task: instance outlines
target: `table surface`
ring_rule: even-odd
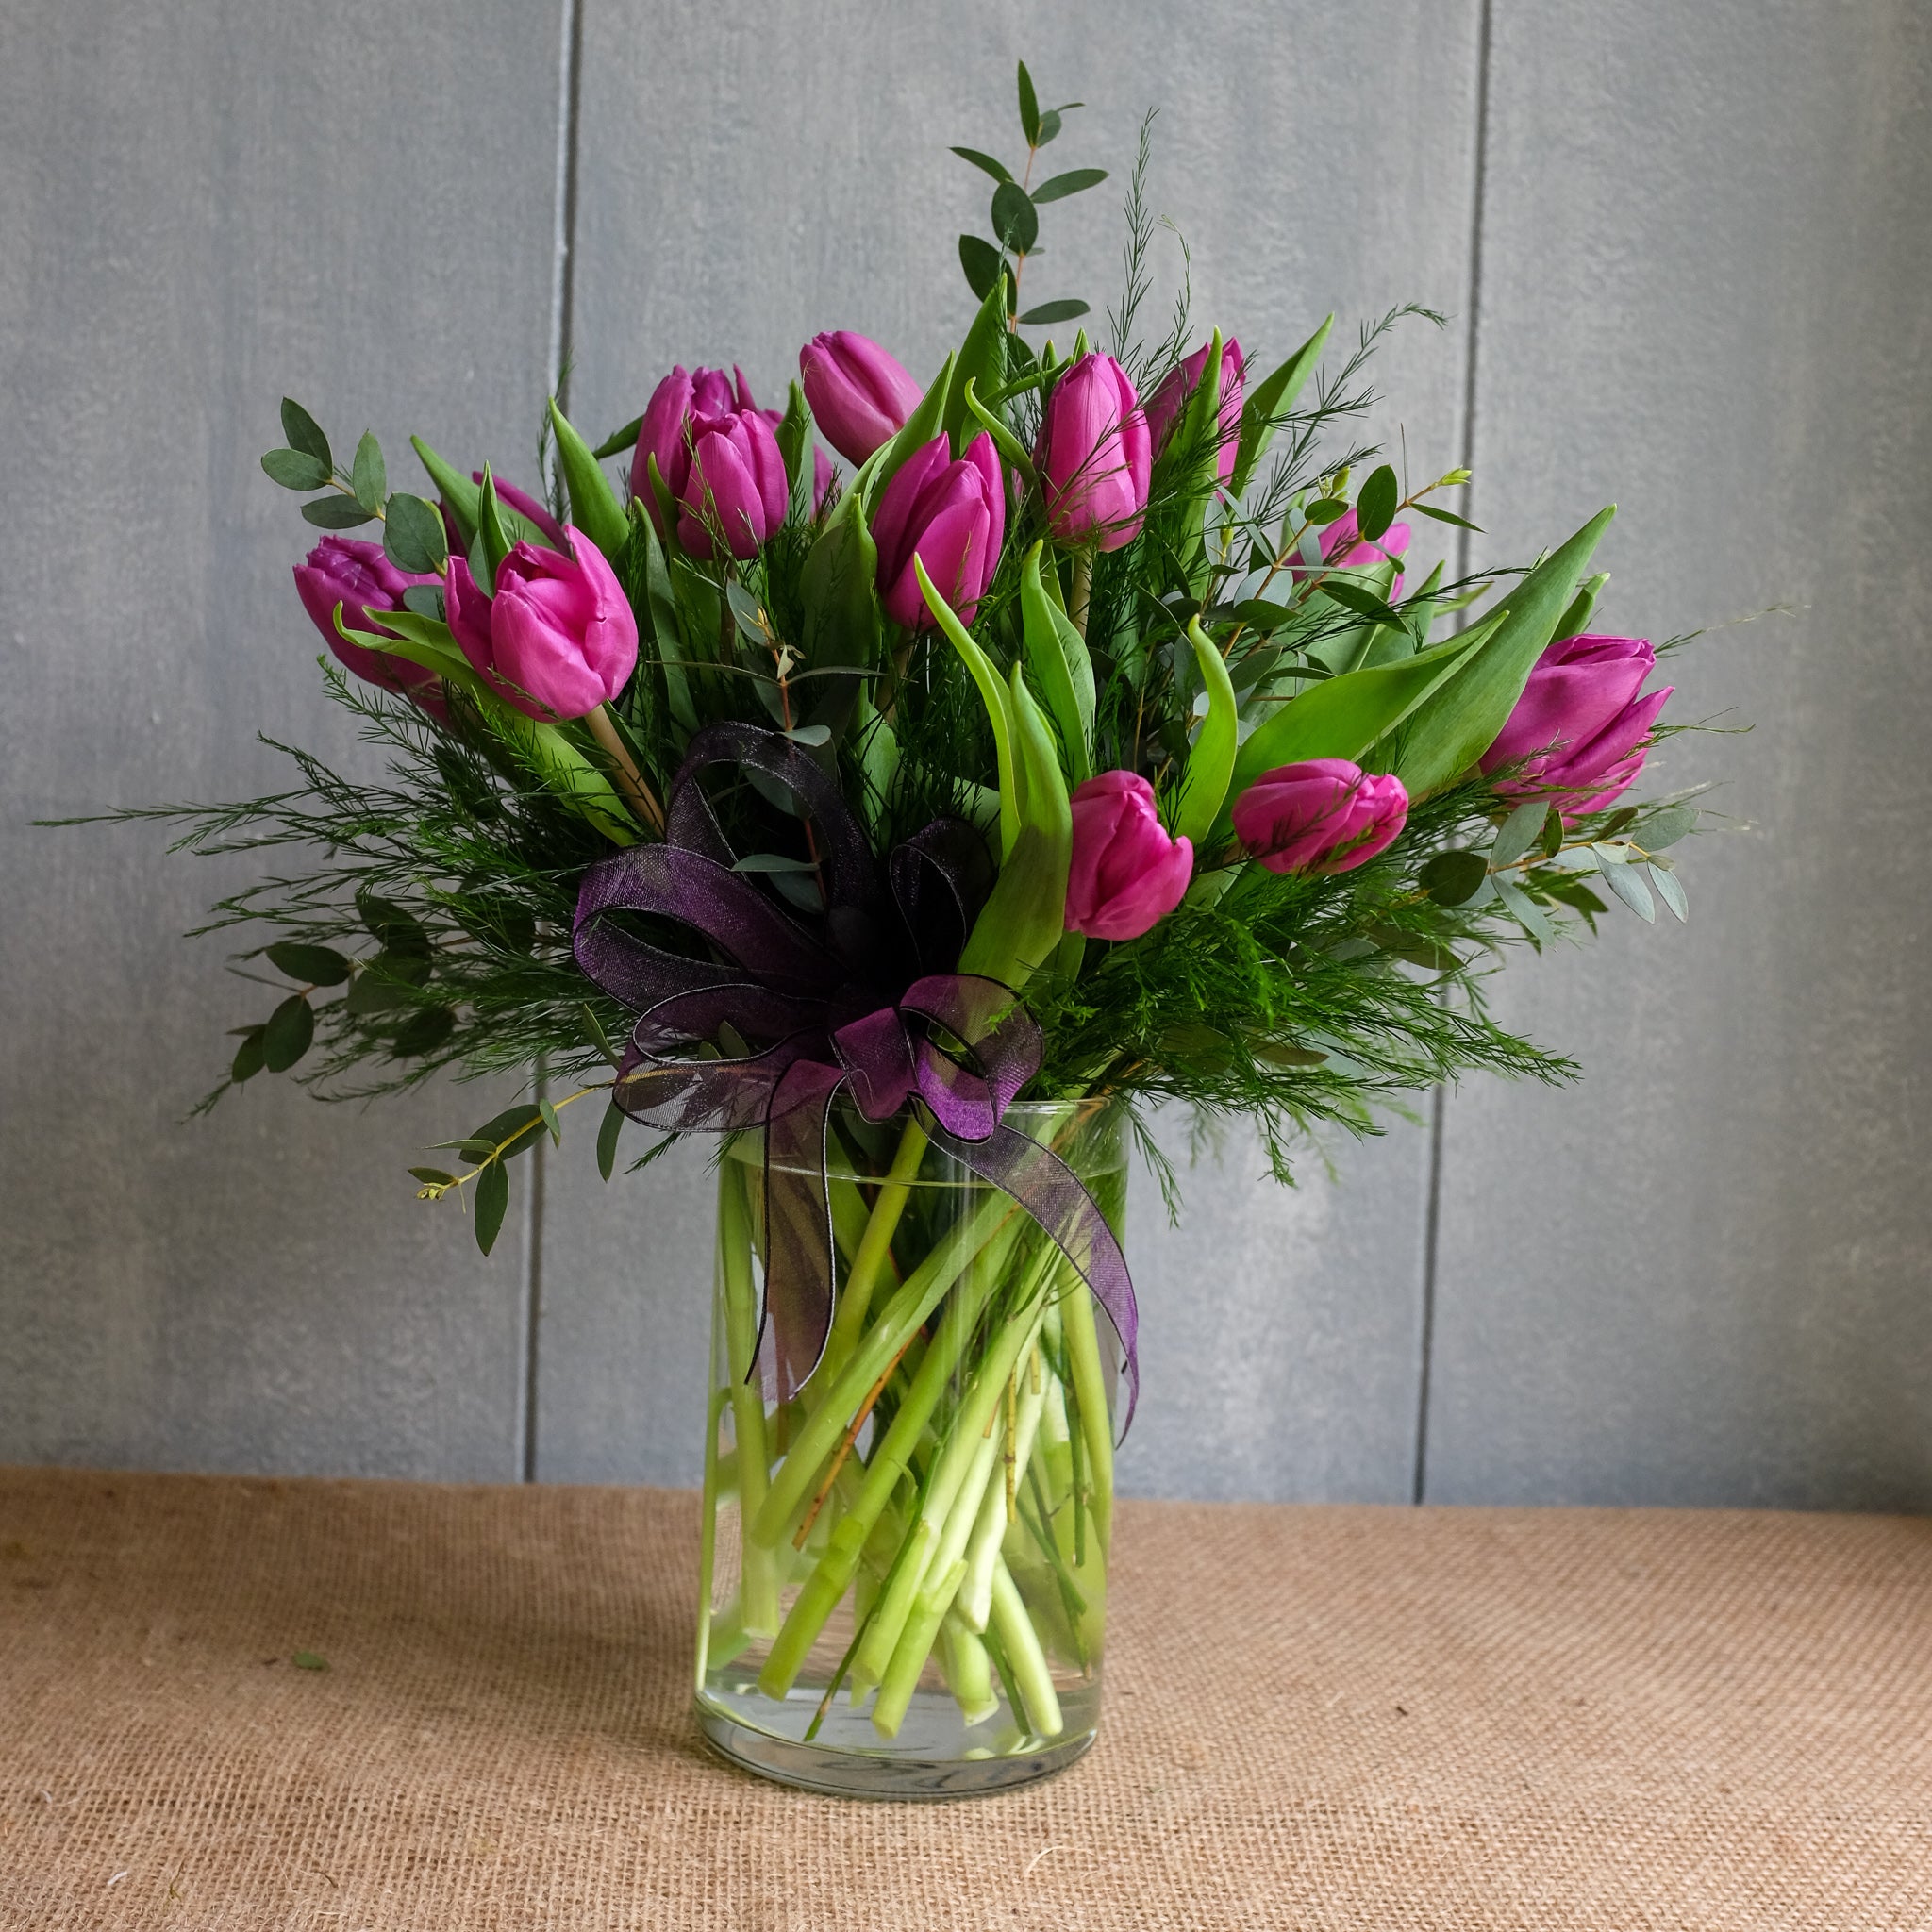
[[[679,1491],[267,1480],[0,1470],[0,1927],[472,1932],[472,1928],[746,1928],[746,1932],[1165,1928],[1932,1928],[1932,1522],[1743,1512],[1430,1509],[1129,1504],[1121,1510],[1102,1739],[1083,1763],[1044,1786],[955,1806],[891,1807],[819,1799],[761,1783],[709,1757],[688,1714],[697,1504]]]

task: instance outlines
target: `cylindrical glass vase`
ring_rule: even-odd
[[[768,1403],[755,1373],[765,1214],[823,1213],[816,1173],[766,1169],[760,1136],[738,1136],[721,1159],[711,1388],[707,1436],[696,1704],[704,1733],[727,1757],[765,1775],[817,1790],[875,1798],[939,1799],[1005,1789],[1053,1774],[1082,1754],[1096,1734],[1112,1499],[1114,1348],[1082,1278],[1020,1205],[934,1146],[908,1118],[878,1126],[841,1108],[834,1112],[828,1167],[839,1296],[824,1359],[795,1396]],[[1005,1124],[1051,1146],[1086,1184],[1118,1234],[1124,1199],[1124,1145],[1116,1110],[1097,1101],[1009,1108]]]

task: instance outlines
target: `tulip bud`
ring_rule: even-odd
[[[1155,456],[1160,455],[1205,374],[1211,342],[1190,355],[1161,381],[1144,407]],[[1238,342],[1231,339],[1223,347],[1216,468],[1219,480],[1225,483],[1232,474],[1237,457],[1244,383],[1244,361]]]
[[[406,590],[439,582],[435,575],[406,573],[396,567],[377,543],[332,535],[325,537],[293,574],[300,600],[338,659],[357,676],[380,688],[421,699],[432,695],[439,682],[435,673],[399,658],[351,643],[337,632],[334,614],[337,605],[343,607],[343,620],[350,627],[396,635],[366,612],[403,609]]]
[[[1647,757],[1642,744],[1674,688],[1639,695],[1656,662],[1653,645],[1646,640],[1585,634],[1557,641],[1543,652],[1502,732],[1479,762],[1485,774],[1511,765],[1521,769],[1497,789],[1507,796],[1526,797],[1555,791],[1559,809],[1567,819],[1607,808],[1636,779]]]
[[[743,412],[757,413],[774,429],[780,418],[776,411],[758,411],[741,371],[734,367],[735,385],[722,371],[702,367],[688,373],[680,364],[656,387],[644,411],[636,446],[630,480],[631,494],[644,504],[655,524],[659,522],[658,505],[648,478],[648,458],[655,457],[658,468],[674,500],[682,498],[689,476],[692,451],[694,416],[717,418]]]
[[[934,623],[918,584],[912,562],[917,556],[931,580],[963,622],[971,624],[992,579],[1005,535],[1004,481],[991,438],[982,431],[958,459],[950,459],[948,440],[942,435],[916,450],[894,474],[880,495],[872,518],[872,533],[878,550],[878,581],[883,607],[894,621],[917,631]]]
[[[1101,550],[1119,549],[1140,532],[1147,502],[1152,460],[1150,432],[1134,387],[1118,362],[1106,355],[1089,354],[1073,364],[1057,381],[1046,408],[1036,453],[1050,529],[1058,542],[1070,547],[1095,541]]]
[[[827,441],[850,462],[861,464],[898,432],[922,399],[920,385],[891,354],[863,336],[847,330],[819,334],[801,349],[799,358],[803,388],[815,423]]]
[[[449,626],[465,658],[497,694],[531,718],[548,721],[581,718],[618,695],[631,675],[638,656],[638,634],[632,610],[608,563],[587,537],[571,525],[565,529],[571,555],[519,542],[498,567],[494,597],[485,595],[461,558],[451,558],[445,588]]]
[[[1405,786],[1393,775],[1368,775],[1348,759],[1320,758],[1287,765],[1265,773],[1236,800],[1231,814],[1235,833],[1242,847],[1271,872],[1330,874],[1350,871],[1378,855],[1398,836],[1406,821],[1408,800]]]
[[[1178,906],[1192,875],[1193,848],[1188,837],[1171,838],[1159,820],[1151,785],[1140,774],[1114,769],[1079,784],[1071,796],[1073,837],[1065,915],[1066,929],[1108,941],[1140,937]]]
[[[774,432],[762,412],[743,408],[721,416],[696,415],[691,421],[691,451],[689,474],[678,494],[682,506],[676,526],[677,542],[690,557],[708,559],[714,552],[714,532],[721,532],[729,553],[741,559],[752,558],[786,516],[791,489]]]

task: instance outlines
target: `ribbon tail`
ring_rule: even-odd
[[[983,1141],[960,1140],[936,1122],[931,1137],[935,1144],[982,1178],[1012,1197],[1058,1246],[1107,1316],[1119,1342],[1127,1397],[1120,1436],[1124,1438],[1138,1402],[1138,1310],[1129,1273],[1118,1241],[1096,1201],[1071,1168],[1052,1149],[1001,1124]]]
[[[787,1401],[805,1386],[821,1362],[830,1333],[836,1297],[836,1274],[826,1152],[829,1110],[845,1075],[840,1068],[803,1058],[791,1065],[773,1091],[765,1124],[764,1191],[764,1286],[758,1352],[749,1371],[761,1371],[766,1400]]]

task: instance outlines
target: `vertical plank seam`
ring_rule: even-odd
[[[558,141],[551,309],[546,376],[554,384],[559,408],[568,408],[569,364],[573,354],[575,240],[577,213],[578,134],[582,44],[582,0],[560,0],[558,94]],[[527,1484],[538,1480],[540,1460],[540,1385],[543,1247],[548,1156],[547,1137],[540,1137],[532,1152],[524,1260],[524,1336],[519,1457],[521,1479]],[[535,1088],[540,1095],[544,1091],[544,1070],[540,1059]]]
[[[1483,262],[1493,0],[1478,0],[1463,409],[1461,467],[1474,471],[1476,442]],[[1427,1499],[1429,1414],[1437,1314],[1441,1182],[1447,1091],[1440,1083],[1432,1093],[1427,1181],[1425,1198],[1412,1499],[1418,1506]],[[1466,581],[1474,564],[1472,531],[1457,532],[1457,575]],[[1467,513],[1474,496],[1463,502]]]

